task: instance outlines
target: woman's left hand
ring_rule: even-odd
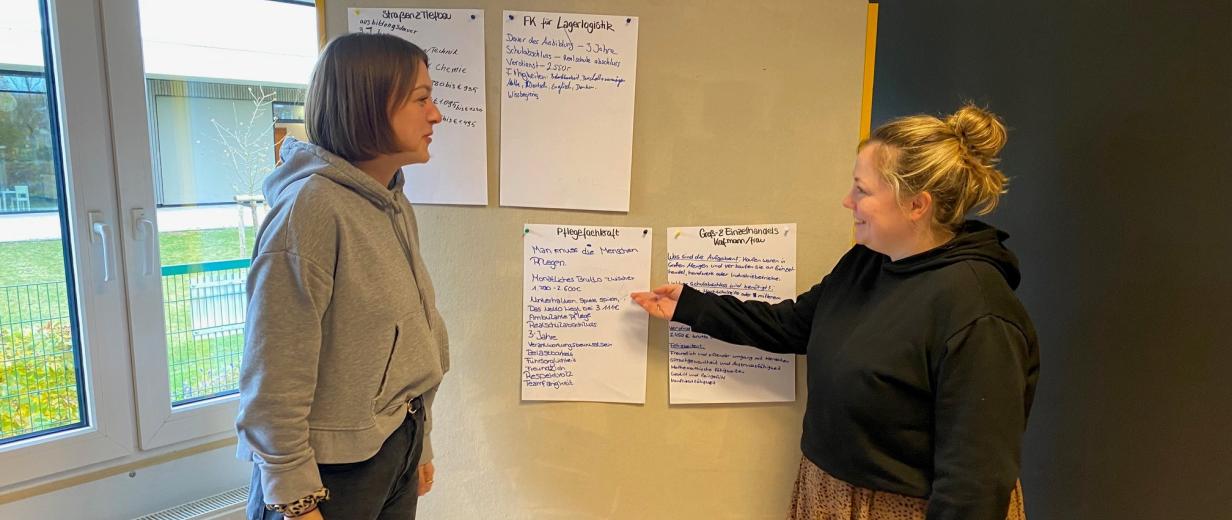
[[[430,461],[429,463],[418,466],[419,478],[418,496],[424,496],[431,491],[434,481],[435,470],[433,465]]]
[[[678,301],[682,294],[683,284],[666,284],[655,288],[650,292],[635,292],[631,294],[632,299],[651,315],[657,318],[669,321],[673,318]]]

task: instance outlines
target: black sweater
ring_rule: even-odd
[[[850,250],[826,278],[795,300],[772,304],[704,293],[685,287],[673,319],[718,339],[778,353],[808,354],[808,398],[801,445],[805,457],[828,473],[856,486],[929,499],[928,520],[1004,520],[1019,471],[1021,442],[1038,377],[1039,360],[1036,335],[1030,320],[1013,291],[1020,279],[1015,256],[1001,244],[1008,235],[978,221],[968,221],[953,240],[935,249],[896,262],[861,245]]]

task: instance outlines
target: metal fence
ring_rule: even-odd
[[[9,442],[29,436],[75,426],[81,423],[77,359],[73,348],[71,320],[65,282],[0,286],[0,442]],[[250,260],[234,260],[167,266],[162,267],[163,292],[170,391],[173,405],[181,405],[237,392],[247,300],[245,287]]]
[[[9,441],[78,425],[81,421],[77,364],[74,350],[64,281],[0,287],[0,441]]]
[[[171,395],[173,404],[178,405],[233,393],[237,390],[247,300],[245,287],[250,261],[246,259],[223,261],[162,267],[164,305]]]

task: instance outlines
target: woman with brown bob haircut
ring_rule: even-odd
[[[433,399],[449,363],[446,327],[436,308],[433,286],[420,254],[414,211],[403,193],[405,165],[427,162],[433,127],[442,117],[433,101],[427,54],[416,45],[390,35],[352,34],[334,39],[323,51],[312,73],[304,112],[310,144],[289,138],[281,149],[282,164],[265,179],[264,192],[272,207],[259,232],[248,280],[248,322],[241,368],[238,457],[254,464],[247,518],[363,519],[414,518],[418,497],[431,490],[434,478],[431,437]]]

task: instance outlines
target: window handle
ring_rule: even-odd
[[[143,263],[143,275],[146,276],[153,274],[154,267],[157,263],[157,234],[155,225],[151,218],[146,216],[144,208],[134,208],[131,210],[133,225],[133,232],[136,240],[142,240],[146,242],[146,252]]]
[[[90,211],[89,216],[92,231],[91,240],[92,243],[100,243],[101,247],[103,264],[103,282],[109,282],[112,277],[112,266],[111,255],[113,247],[111,247],[112,237],[110,226],[103,219],[102,212],[98,211]]]

